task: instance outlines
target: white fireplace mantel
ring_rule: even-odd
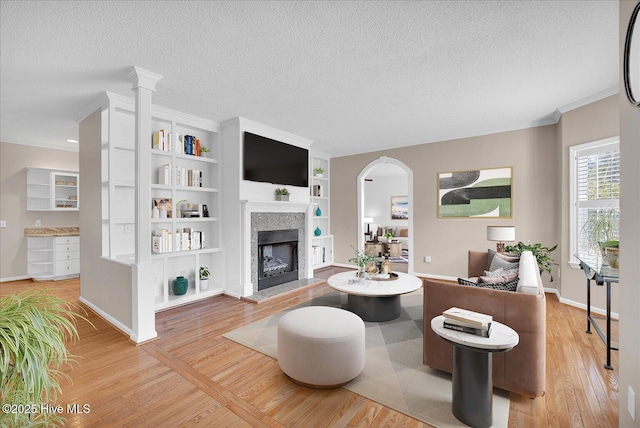
[[[300,201],[272,201],[250,200],[241,200],[242,238],[242,297],[253,295],[253,285],[251,279],[251,257],[252,253],[251,242],[251,214],[256,212],[267,213],[304,213],[306,233],[304,238],[305,242],[306,255],[305,259],[306,267],[306,277],[311,279],[313,275],[311,251],[312,253],[312,228],[315,203]]]

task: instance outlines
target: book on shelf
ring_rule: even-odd
[[[152,251],[154,254],[169,253],[173,251],[173,238],[172,233],[165,229],[157,229],[153,231],[152,238]]]
[[[312,246],[313,257],[312,255],[313,264],[318,264],[325,263],[326,251],[325,247],[323,246]]]
[[[442,313],[445,318],[450,320],[454,320],[467,323],[470,327],[485,327],[489,323],[493,321],[493,317],[490,315],[480,313],[468,310],[455,307],[451,307]]]
[[[486,326],[482,327],[473,327],[462,325],[458,323],[454,320],[447,320],[446,317],[443,323],[443,328],[453,330],[478,336],[487,338],[490,337],[491,329],[491,321]]]
[[[171,164],[166,164],[159,167],[158,168],[158,184],[163,185],[171,185],[172,181],[171,176]]]
[[[322,197],[323,195],[323,189],[322,185],[313,185],[311,189],[311,196],[316,197]]]
[[[178,228],[175,233],[176,239],[176,251],[184,251],[202,249],[206,248],[205,241],[205,234],[201,231],[196,231],[191,228]]]

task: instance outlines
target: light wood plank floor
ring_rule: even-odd
[[[284,427],[426,427],[423,423],[341,388],[329,391],[316,391],[294,385],[282,375],[275,360],[222,337],[223,333],[331,291],[327,284],[319,284],[257,304],[222,296],[157,314],[158,340],[136,347],[127,338],[91,312],[87,315],[96,328],[82,322],[78,324],[81,340],[69,346],[77,358],[72,367],[64,370],[72,377],[72,383],[64,382],[59,404],[90,404],[90,414],[67,414],[67,427],[191,427]],[[547,294],[548,335],[547,346],[547,394],[535,400],[512,394],[509,427],[618,427],[618,354],[613,352],[613,371],[603,369],[605,347],[597,334],[585,335],[586,311],[559,303],[556,296]],[[19,281],[0,284],[0,294],[9,294],[36,287],[50,287],[58,296],[77,303],[79,295],[79,279],[50,283]],[[321,272],[324,278],[340,270],[331,268]]]

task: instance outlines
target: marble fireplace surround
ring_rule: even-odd
[[[242,269],[243,273],[243,297],[254,295],[258,290],[258,277],[257,236],[259,231],[290,229],[298,229],[298,263],[299,279],[311,279],[313,272],[311,265],[311,237],[313,210],[313,204],[306,202],[278,201],[242,201],[243,231],[242,245],[243,251]]]

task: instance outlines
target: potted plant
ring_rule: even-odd
[[[602,245],[605,251],[608,263],[610,267],[614,268],[619,269],[619,240],[608,240],[610,241],[605,241]]]
[[[384,236],[387,240],[387,242],[391,242],[391,241],[393,237],[393,233],[391,231],[387,231],[384,235]]]
[[[200,290],[204,290],[208,289],[208,284],[210,273],[208,267],[202,266],[201,266],[199,270],[200,284]]]
[[[314,173],[316,177],[323,177],[323,175],[325,171],[322,167],[318,167],[314,169]]]
[[[37,411],[26,411],[0,412],[0,426],[62,426],[66,419],[59,414],[39,411],[40,405],[53,404],[57,397],[57,393],[61,393],[60,378],[67,376],[59,369],[73,357],[67,350],[65,341],[79,339],[75,323],[76,318],[85,318],[73,312],[71,304],[42,290],[31,290],[15,295],[0,296],[0,395],[3,405],[37,406]]]
[[[357,250],[352,246],[354,253],[354,257],[348,260],[349,262],[354,263],[358,266],[358,276],[361,276],[366,270],[369,265],[376,262],[376,257],[372,254]]]
[[[278,188],[275,190],[276,200],[279,201],[288,201],[289,199],[289,191],[285,188]]]
[[[550,281],[553,282],[554,278],[552,274],[552,266],[555,262],[550,253],[557,249],[557,245],[550,247],[543,247],[540,243],[532,244],[524,244],[523,242],[519,242],[513,246],[506,246],[504,252],[511,254],[520,254],[524,251],[531,251],[536,259],[541,272],[546,271],[550,276]]]
[[[210,152],[210,151],[207,147],[203,146],[202,145],[200,149],[201,153],[201,156],[206,157],[206,153]]]
[[[606,256],[605,244],[610,241],[614,241],[618,238],[617,234],[619,229],[619,217],[616,209],[611,208],[594,216],[590,216],[583,226],[581,232],[586,239],[590,248],[598,248],[601,252],[603,256]]]

